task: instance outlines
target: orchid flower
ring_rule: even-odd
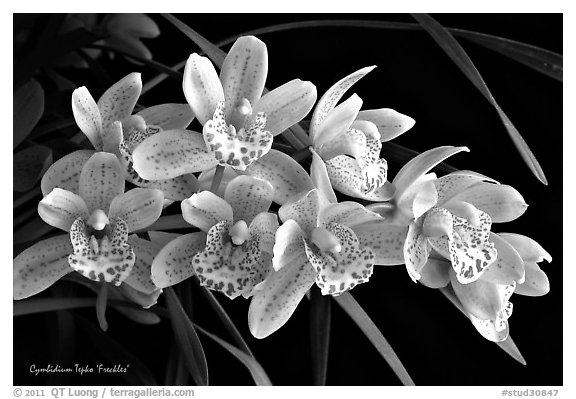
[[[143,188],[156,188],[162,190],[166,198],[172,200],[183,200],[198,190],[197,179],[192,175],[188,175],[166,180],[150,181],[143,179],[134,171],[131,153],[138,144],[146,137],[164,129],[170,130],[186,128],[193,119],[193,115],[187,105],[177,104],[164,104],[147,108],[135,115],[131,115],[142,88],[140,73],[132,73],[122,79],[107,90],[96,103],[86,88],[82,87],[75,90],[72,96],[72,108],[77,125],[88,138],[96,151],[105,151],[116,154],[124,167],[123,176],[132,183]],[[66,155],[51,166],[42,178],[41,186],[43,194],[47,195],[55,187],[72,191],[78,183],[78,177],[83,165],[96,152],[92,150],[79,150]]]
[[[347,76],[336,83],[322,96],[315,108],[310,125],[310,136],[315,151],[326,163],[328,174],[334,188],[344,194],[359,198],[375,201],[386,201],[392,196],[393,187],[387,180],[387,161],[379,157],[383,143],[390,140],[409,130],[416,123],[413,119],[388,108],[360,111],[362,100],[356,93],[336,107],[338,102],[350,87],[375,68],[375,66],[363,68]]]
[[[209,59],[194,53],[189,57],[184,71],[183,90],[190,107],[203,127],[203,133],[191,132],[164,132],[146,139],[134,152],[134,168],[144,178],[154,180],[174,177],[182,174],[210,170],[217,164],[230,167],[242,171],[269,152],[275,135],[279,134],[302,119],[311,109],[316,99],[316,90],[314,84],[295,79],[262,96],[268,68],[268,58],[265,44],[251,35],[237,39],[224,60],[219,78]],[[198,152],[212,154],[212,161],[198,160]]]
[[[218,291],[233,299],[241,295],[247,297],[251,295],[253,287],[262,281],[271,270],[274,235],[278,226],[276,215],[268,212],[274,195],[274,190],[271,184],[264,180],[249,176],[237,176],[227,185],[223,198],[209,191],[205,191],[195,194],[181,203],[183,217],[189,223],[201,229],[203,233],[194,233],[183,236],[166,245],[158,255],[152,265],[152,279],[160,288],[171,285],[195,274],[202,285],[209,289]]]
[[[160,216],[164,197],[160,190],[136,188],[124,193],[125,182],[122,168],[115,155],[98,151],[90,157],[81,170],[77,185],[70,190],[55,188],[41,200],[38,206],[38,213],[45,222],[70,233],[49,238],[39,242],[24,251],[14,259],[14,299],[23,299],[43,291],[65,275],[74,271],[93,281],[112,283],[117,286],[125,283],[137,291],[149,294],[156,291],[149,278],[149,265],[142,261],[151,258],[146,245],[140,245],[139,238],[127,236],[132,231],[147,227]]]

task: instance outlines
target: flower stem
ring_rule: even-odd
[[[108,324],[106,320],[105,314],[106,310],[108,295],[108,290],[107,283],[103,282],[96,301],[96,312],[100,327],[105,333],[108,328]]]
[[[311,156],[310,147],[307,146],[297,151],[290,156],[296,161],[299,162],[308,158]]]
[[[217,194],[223,175],[224,171],[224,166],[220,165],[217,165],[210,189],[211,193]]]

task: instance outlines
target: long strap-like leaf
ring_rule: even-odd
[[[323,296],[319,289],[311,289],[311,296],[310,321],[311,355],[313,374],[313,385],[322,386],[326,385],[330,340],[331,318],[331,300],[329,296]]]
[[[497,103],[477,69],[465,51],[452,35],[440,24],[427,14],[413,14],[413,17],[426,29],[436,42],[447,54],[458,67],[491,104],[495,108],[512,140],[523,159],[533,173],[543,184],[547,185],[547,180],[541,167],[536,158],[519,132],[514,126],[508,117]]]
[[[348,291],[341,295],[334,297],[335,300],[352,319],[376,348],[404,385],[415,385],[412,379],[391,346],[377,327],[364,310],[352,296]]]

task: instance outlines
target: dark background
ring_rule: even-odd
[[[363,109],[388,107],[413,117],[417,122],[414,128],[393,141],[420,152],[440,145],[467,145],[472,152],[455,155],[449,163],[461,169],[474,170],[518,189],[530,206],[522,218],[504,225],[494,224],[493,232],[519,232],[535,239],[554,256],[552,265],[540,264],[551,280],[551,293],[541,298],[513,296],[514,311],[509,323],[511,334],[527,361],[527,367],[516,363],[494,344],[482,338],[467,319],[437,291],[412,283],[403,267],[377,267],[369,282],[351,291],[394,348],[417,385],[562,385],[562,104],[562,84],[494,52],[460,40],[499,103],[531,147],[548,178],[549,186],[541,185],[524,164],[492,107],[426,33],[419,31],[319,27],[261,35],[269,51],[268,89],[295,78],[314,82],[320,96],[337,80],[366,65],[379,66],[351,89],[364,100]],[[54,313],[14,318],[14,385],[56,384],[127,384],[117,376],[35,377],[28,372],[30,365],[62,364],[63,353],[71,352],[73,360],[90,364],[111,363],[81,329],[77,329],[66,350],[59,349],[57,338],[63,336]],[[247,328],[248,301],[218,296],[275,385],[308,385],[312,383],[309,335],[309,302],[304,299],[288,323],[276,333],[262,341],[252,338]],[[331,385],[394,385],[399,383],[389,367],[346,314],[332,301],[332,326],[327,383]],[[562,54],[562,14],[438,14],[432,16],[445,26],[473,30],[525,42]],[[269,14],[221,15],[204,14],[177,16],[214,43],[235,34],[278,23],[315,19],[361,19],[414,22],[408,15],[311,15]],[[109,309],[110,335],[142,361],[163,385],[167,360],[174,340],[168,321],[152,326],[137,325]],[[239,362],[211,341],[201,336],[213,385],[243,385],[253,383],[248,372]],[[153,14],[162,31],[161,37],[146,42],[157,61],[171,66],[199,49],[162,18]],[[180,81],[168,80],[142,97],[140,102],[147,106],[168,102],[185,102]],[[231,340],[200,293],[193,292],[194,320],[224,338]],[[101,61],[114,82],[133,71],[142,71],[143,83],[157,75],[149,67],[138,67],[119,59],[114,62]],[[94,84],[90,72],[71,71],[78,86]],[[74,311],[74,318],[96,323],[94,309]],[[402,165],[389,162],[390,181]],[[120,353],[115,354],[118,363],[126,363]]]

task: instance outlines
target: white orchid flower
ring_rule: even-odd
[[[217,164],[227,166],[242,171],[269,152],[272,144],[273,137],[299,121],[310,111],[316,99],[316,90],[314,84],[295,79],[262,96],[268,68],[268,58],[266,45],[255,37],[248,36],[237,39],[225,59],[219,76],[210,60],[195,53],[189,57],[184,71],[183,90],[190,107],[203,127],[203,133],[193,132],[164,132],[146,139],[134,152],[134,167],[141,177],[152,180],[171,178],[182,174],[210,170]],[[198,159],[198,153],[204,154],[208,149],[211,155],[211,160]]]
[[[130,182],[140,187],[161,189],[168,200],[183,200],[198,190],[198,181],[192,174],[165,180],[149,181],[143,179],[134,171],[131,153],[145,137],[163,130],[182,130],[193,120],[193,115],[188,106],[184,104],[163,104],[147,108],[134,115],[132,113],[142,88],[140,73],[132,73],[123,78],[107,90],[96,103],[86,87],[77,88],[72,95],[72,107],[76,123],[92,144],[95,150],[79,150],[64,156],[52,165],[43,176],[41,184],[43,195],[47,195],[56,187],[72,191],[78,183],[78,177],[85,162],[97,151],[104,151],[116,154],[124,167],[123,176]]]
[[[274,235],[278,226],[277,215],[268,212],[274,195],[274,190],[271,184],[265,180],[249,176],[239,176],[230,181],[225,190],[223,198],[209,191],[205,191],[195,194],[181,203],[183,217],[189,223],[201,229],[203,233],[193,233],[185,235],[167,244],[160,252],[152,264],[152,278],[158,287],[167,287],[183,280],[195,274],[203,286],[223,293],[232,299],[242,295],[246,297],[251,296],[253,287],[262,281],[272,269],[272,251],[274,243]]]
[[[144,270],[150,266],[136,260],[135,248],[141,248],[140,255],[145,260],[146,247],[139,244],[137,237],[129,238],[128,234],[132,231],[147,227],[160,216],[164,197],[160,190],[137,188],[124,193],[125,182],[122,167],[114,154],[99,152],[92,155],[82,168],[77,186],[70,191],[56,188],[41,200],[38,207],[39,216],[47,223],[70,233],[40,241],[14,258],[14,299],[23,299],[43,291],[63,276],[75,270],[92,281],[112,283],[117,286],[124,282],[138,291],[150,293],[155,290]]]
[[[363,102],[359,96],[355,94],[340,104],[336,105],[350,87],[376,67],[372,66],[363,68],[345,77],[332,86],[321,98],[315,108],[310,125],[310,136],[315,152],[325,161],[327,171],[333,186],[336,190],[353,197],[376,201],[386,201],[393,195],[393,187],[387,180],[387,163],[380,155],[382,143],[390,140],[409,130],[416,123],[413,119],[388,108],[360,111]]]

